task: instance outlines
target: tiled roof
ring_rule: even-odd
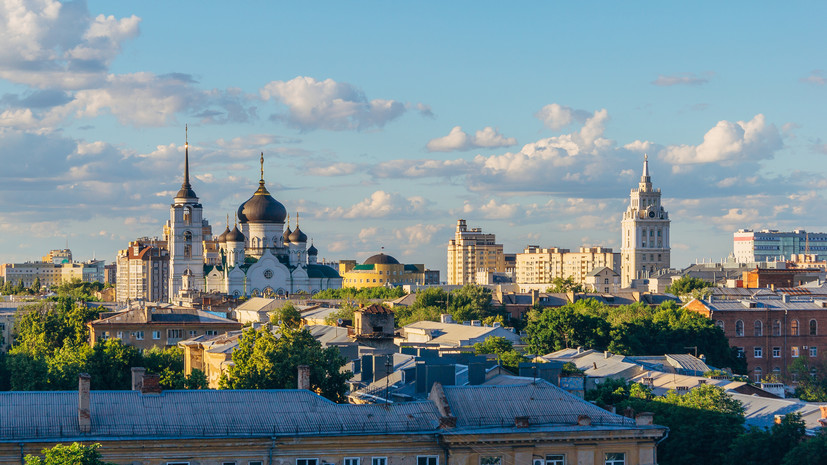
[[[92,391],[90,395],[92,418],[92,432],[86,436],[80,433],[78,425],[78,392],[0,392],[0,442],[28,439],[45,440],[63,438],[152,437],[171,438],[191,436],[204,437],[263,437],[287,435],[338,435],[376,433],[425,432],[437,429],[439,414],[432,402],[415,402],[385,405],[362,405],[336,404],[309,391],[299,390],[199,390],[195,391],[165,391],[158,395],[144,395],[137,391]]]

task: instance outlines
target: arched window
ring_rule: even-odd
[[[753,371],[754,374],[754,378],[755,382],[760,382],[762,378],[763,373],[761,367],[755,367]]]
[[[780,336],[781,334],[781,324],[780,320],[776,320],[773,324],[772,335],[775,336]]]
[[[189,231],[184,231],[184,258],[191,258],[192,254],[192,233]]]
[[[754,325],[754,336],[762,336],[763,330],[762,320],[755,320]]]
[[[793,336],[797,336],[800,334],[799,331],[799,322],[796,318],[791,321],[791,335]]]
[[[744,324],[742,320],[737,320],[735,324],[735,335],[741,337],[739,336],[744,336]]]
[[[811,319],[809,323],[809,333],[812,337],[817,335],[817,322],[815,319]]]
[[[188,206],[183,209],[183,220],[186,225],[190,225],[191,224],[192,208]]]
[[[723,331],[725,330],[724,322],[721,320],[717,320],[715,323],[715,325]]]
[[[777,380],[780,379],[781,371],[780,367],[777,367],[777,366],[773,368],[772,372],[774,376],[775,376]]]

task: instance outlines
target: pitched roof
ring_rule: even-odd
[[[417,334],[428,335],[430,338],[429,343],[455,347],[468,345],[476,342],[480,342],[490,336],[497,336],[504,337],[516,344],[522,343],[520,336],[502,327],[473,326],[453,323],[445,323],[430,321],[420,321],[403,327],[402,331],[407,340],[409,334]]]

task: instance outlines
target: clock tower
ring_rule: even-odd
[[[651,277],[659,269],[670,267],[670,222],[668,214],[661,204],[661,189],[653,189],[649,172],[648,156],[644,155],[643,171],[638,188],[631,189],[629,206],[623,216],[622,225],[621,251],[622,269],[621,274],[623,287],[628,287],[633,279]]]

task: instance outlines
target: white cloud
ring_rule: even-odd
[[[704,135],[704,141],[697,146],[685,145],[665,147],[660,153],[660,157],[666,161],[675,165],[713,163],[727,163],[771,158],[775,152],[783,146],[779,132],[774,124],[767,124],[763,114],[759,114],[749,121],[739,121],[735,123],[727,121],[720,121]]]
[[[672,75],[659,75],[657,79],[651,83],[658,86],[665,86],[686,85],[695,86],[708,83],[710,78],[715,75],[712,73],[705,73],[705,77],[699,76],[694,73],[679,73]]]
[[[516,144],[516,139],[503,136],[500,132],[490,126],[478,131],[472,136],[462,130],[461,126],[454,126],[447,136],[433,139],[427,143],[427,149],[432,152],[439,151],[441,152],[469,150],[475,148],[489,148],[510,146]]]
[[[389,193],[381,189],[372,193],[370,197],[364,199],[348,208],[340,207],[323,209],[316,215],[320,217],[354,219],[367,218],[385,218],[399,216],[407,216],[424,213],[429,203],[424,197],[414,196],[406,198],[396,193]]]
[[[42,88],[78,89],[91,86],[103,79],[111,62],[120,52],[122,42],[138,36],[140,19],[135,16],[120,19],[101,15],[91,19],[84,2],[63,3],[53,0],[35,0],[28,2],[0,2],[0,55],[0,77],[14,82]]]
[[[402,115],[406,110],[405,105],[397,101],[380,99],[368,100],[362,91],[348,83],[340,83],[330,79],[318,81],[311,77],[299,76],[289,81],[273,81],[265,85],[259,92],[264,100],[277,99],[287,106],[288,112],[286,119],[289,125],[304,130],[322,129],[331,130],[367,129],[373,127],[381,127],[390,121]]]
[[[424,224],[420,223],[418,224],[395,230],[394,235],[398,241],[402,244],[405,249],[412,250],[432,243],[435,234],[449,227],[445,225]]]
[[[359,166],[353,163],[337,162],[339,163],[324,164],[308,165],[307,170],[308,174],[327,177],[332,176],[342,176],[354,173]]]
[[[809,83],[817,85],[823,85],[827,84],[827,76],[825,76],[824,70],[818,69],[812,71],[807,77],[801,78],[801,82]]]
[[[539,119],[550,129],[557,130],[567,126],[575,122],[583,123],[590,117],[590,113],[584,110],[573,109],[570,107],[552,103],[545,106],[534,115]]]

